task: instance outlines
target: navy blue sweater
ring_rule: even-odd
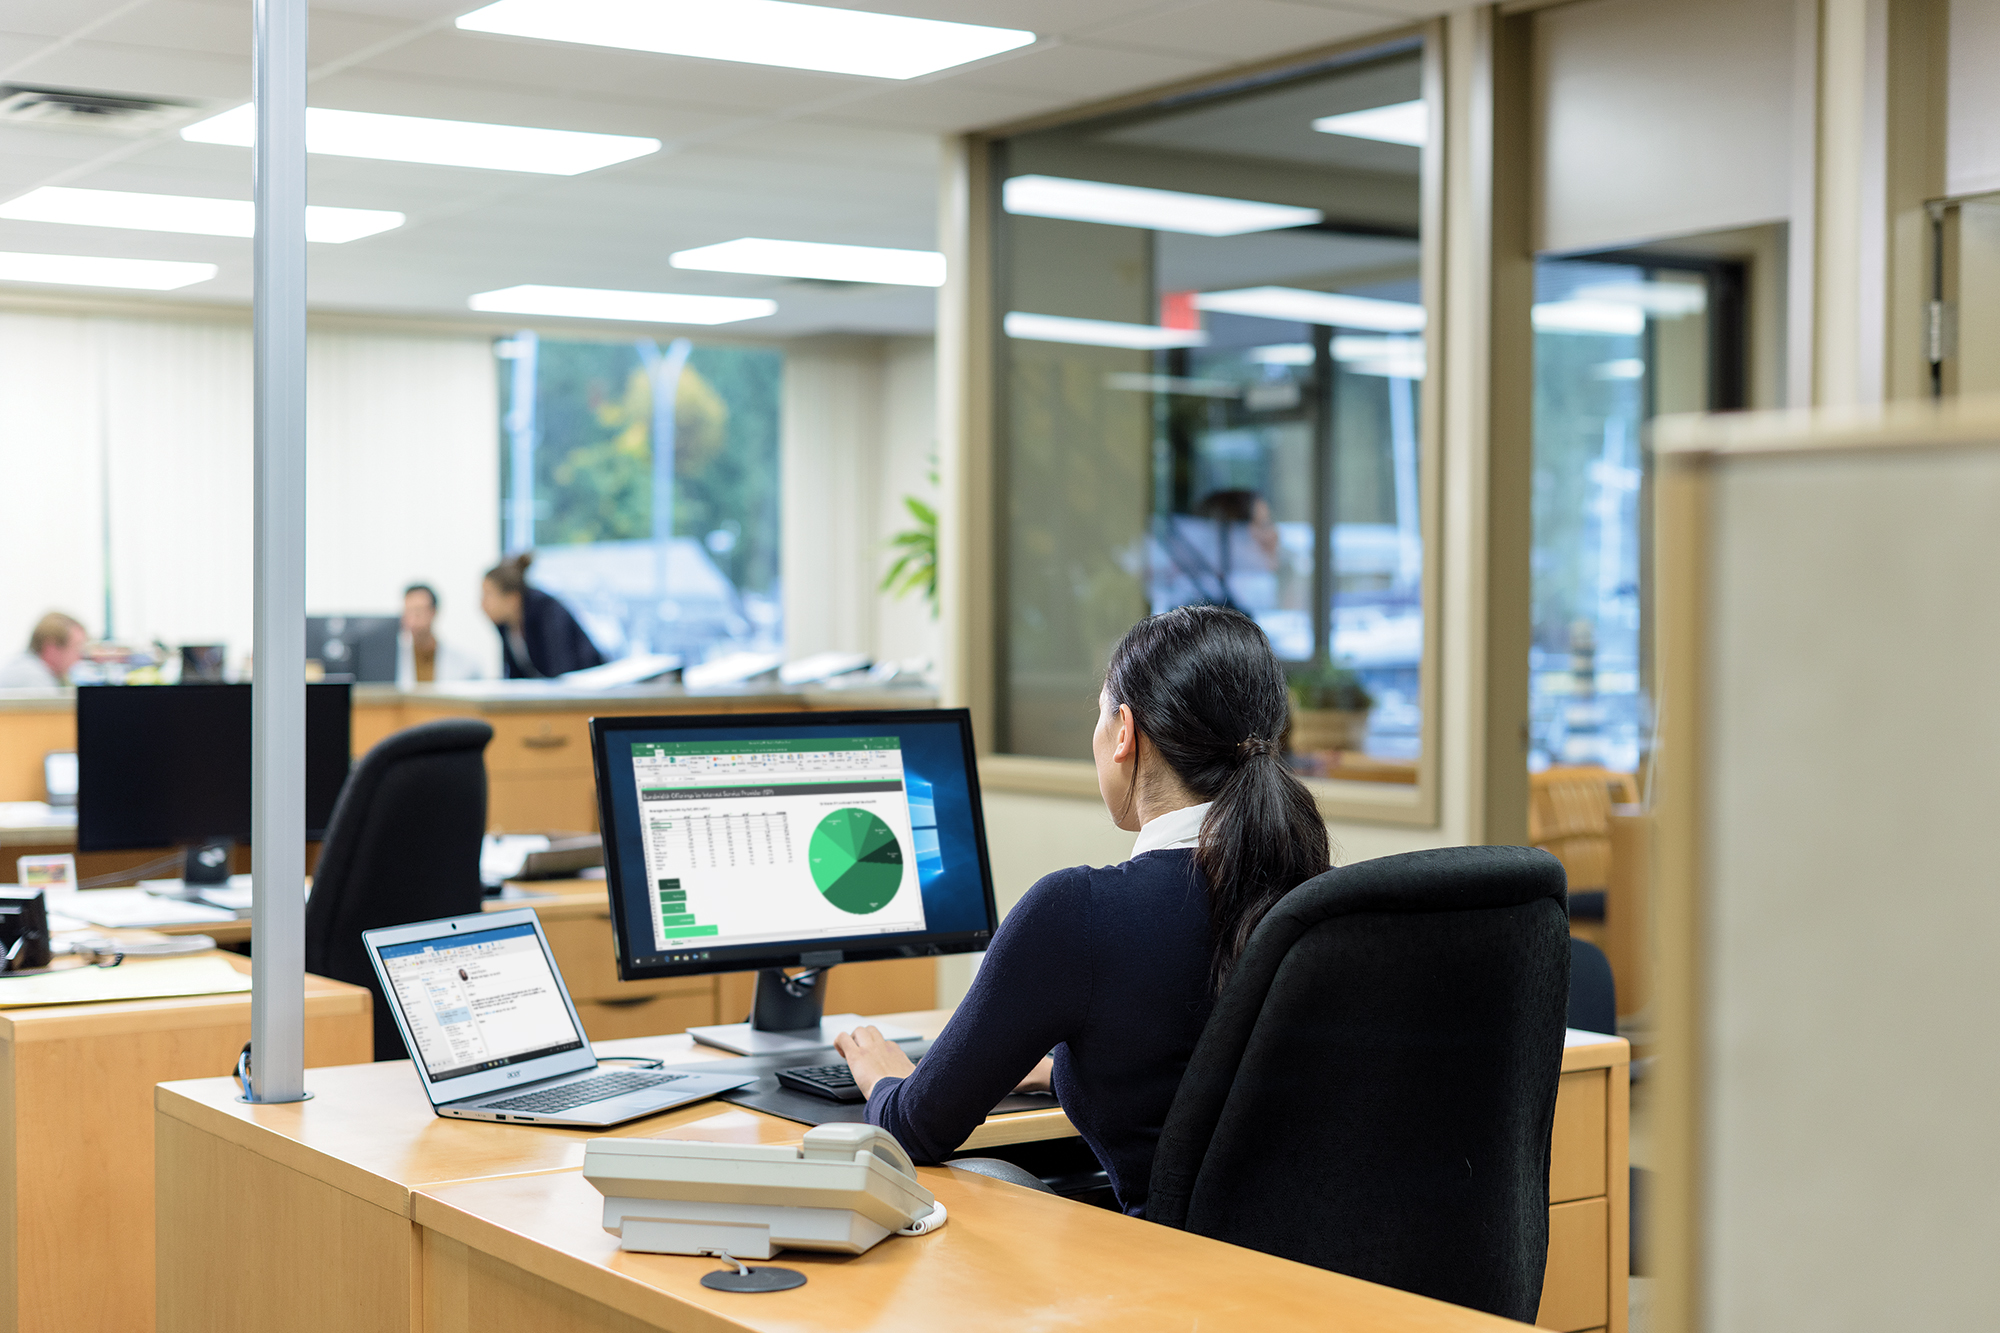
[[[1115,867],[1059,870],[1038,882],[1003,921],[963,1002],[910,1078],[880,1080],[867,1105],[869,1121],[890,1130],[918,1162],[935,1163],[956,1150],[993,1107],[1045,1054],[1054,1054],[1054,1090],[1066,1114],[1107,1171],[1121,1207],[1142,1214],[1158,1136],[1213,1001],[1208,992],[1211,942],[1206,885],[1189,849],[1149,851]]]

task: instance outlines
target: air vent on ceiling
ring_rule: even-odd
[[[190,104],[171,100],[11,83],[0,84],[0,124],[30,124],[40,127],[78,128],[129,135],[148,133],[186,120],[197,108]]]

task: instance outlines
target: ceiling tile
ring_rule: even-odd
[[[36,83],[159,98],[222,102],[246,100],[250,94],[250,64],[247,46],[240,57],[81,41],[39,58],[20,77]]]
[[[594,96],[587,93],[567,94],[542,86],[520,87],[497,82],[467,82],[416,73],[388,72],[371,62],[367,67],[330,76],[313,84],[312,104],[342,109],[609,133],[645,135],[668,141],[720,129],[741,117],[718,109]]]
[[[65,36],[91,24],[121,7],[128,0],[10,0],[0,10],[0,31],[49,37]]]
[[[1102,98],[1183,79],[1213,65],[1212,60],[1080,43],[1069,43],[1034,49],[1012,58],[985,64],[965,74],[967,84],[1073,98],[1080,87],[1090,88],[1092,97]]]
[[[1166,51],[1202,58],[1248,60],[1339,41],[1395,25],[1381,15],[1272,0],[1205,0],[1187,7],[1089,30],[1091,38],[1128,47]]]
[[[888,124],[938,133],[962,132],[1033,115],[1076,100],[1074,96],[1055,96],[1008,89],[979,87],[963,80],[946,80],[899,88],[859,99],[821,117],[830,123]]]

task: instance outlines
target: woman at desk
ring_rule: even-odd
[[[1053,1089],[1067,1115],[1107,1171],[1121,1208],[1142,1215],[1156,1142],[1215,997],[1257,923],[1290,890],[1329,867],[1329,834],[1313,799],[1283,762],[1281,742],[1289,717],[1286,680],[1261,629],[1241,611],[1193,605],[1154,616],[1134,627],[1112,652],[1092,743],[1101,794],[1118,827],[1138,833],[1133,858],[1115,867],[1060,870],[1040,880],[1002,922],[965,999],[918,1068],[870,1026],[836,1042],[867,1098],[868,1120],[891,1131],[918,1161],[935,1162],[954,1151],[1008,1091]]]
[[[533,557],[526,551],[503,561],[484,575],[481,607],[501,634],[505,678],[544,678],[602,664],[605,659],[573,616],[556,598],[526,584],[525,575]]]

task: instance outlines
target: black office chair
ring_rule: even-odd
[[[362,931],[480,911],[483,894],[479,870],[487,797],[483,752],[494,733],[488,723],[467,719],[446,719],[414,726],[385,738],[363,757],[340,792],[322,848],[307,909],[305,960],[309,972],[367,987],[374,998],[375,1059],[404,1059],[407,1054],[362,943]]]
[[[1614,975],[1604,951],[1591,942],[1572,936],[1570,940],[1570,978],[1566,1017],[1567,1027],[1617,1036],[1617,1016]]]
[[[1145,1215],[1153,1221],[1513,1319],[1535,1319],[1546,1264],[1550,1141],[1561,1061],[1569,960],[1563,869],[1549,853],[1525,847],[1460,847],[1397,855],[1334,869],[1291,892],[1255,930],[1201,1036],[1166,1121],[1155,1157]]]

